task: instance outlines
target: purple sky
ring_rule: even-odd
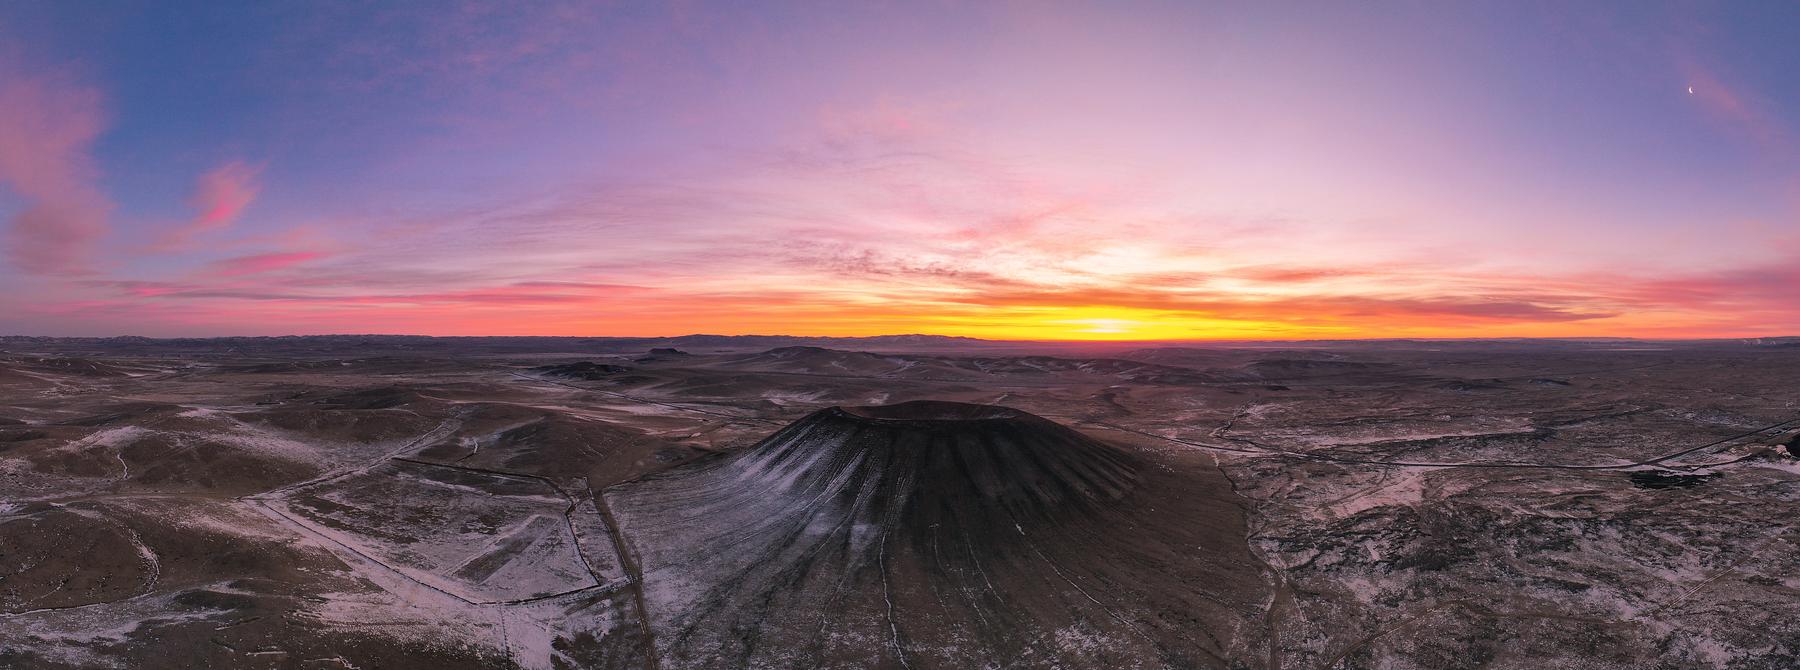
[[[1143,339],[1399,336],[1749,336],[1800,332],[1800,5],[1353,3],[456,4],[19,2],[0,5],[0,314],[0,334],[157,336],[342,332],[622,335],[749,332],[848,335],[919,332],[1000,337]]]

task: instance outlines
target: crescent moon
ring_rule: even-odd
[[[1688,86],[1690,87],[1687,87],[1687,91],[1690,95],[1694,94],[1694,90],[1692,86]]]

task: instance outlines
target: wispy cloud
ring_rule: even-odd
[[[239,161],[231,161],[199,176],[189,203],[197,212],[194,217],[179,227],[168,232],[158,246],[165,250],[179,247],[197,236],[229,228],[255,199],[260,191],[259,176],[262,168]]]
[[[1101,202],[1066,220],[1051,203],[1069,201],[1052,186],[1041,186],[1036,197],[1001,206],[951,202],[964,216],[943,219],[889,206],[887,195],[859,174],[857,189],[840,190],[842,176],[802,172],[758,192],[725,183],[576,189],[547,201],[489,205],[409,223],[384,244],[333,251],[276,251],[216,261],[178,283],[118,283],[117,297],[187,305],[189,317],[254,310],[308,329],[485,332],[530,313],[529,329],[504,332],[569,333],[667,333],[706,329],[743,331],[764,324],[798,333],[869,333],[911,324],[940,332],[1054,338],[1089,320],[1118,324],[1118,336],[1175,338],[1373,335],[1572,335],[1652,328],[1662,320],[1727,327],[1723,309],[1791,315],[1800,310],[1783,289],[1792,274],[1779,266],[1672,277],[1573,269],[1564,275],[1527,277],[1421,253],[1380,262],[1351,263],[1273,251],[1285,235],[1269,226],[1222,223],[1199,251],[1150,227],[1129,241],[1081,234],[1082,216],[1103,217],[1117,205]],[[1009,235],[982,236],[983,227],[1014,228]],[[1257,257],[1282,258],[1283,264],[1243,263]],[[903,185],[913,176],[891,173]]]
[[[325,257],[325,253],[309,251],[295,251],[291,252],[273,252],[236,257],[217,261],[209,265],[209,274],[222,277],[238,277],[246,275],[261,274],[286,269]]]
[[[107,219],[113,205],[96,186],[97,170],[90,155],[91,146],[106,126],[99,92],[55,70],[26,69],[0,48],[0,182],[23,202],[23,208],[6,223],[5,248],[12,263],[24,271],[41,274],[70,274],[91,271],[91,247],[108,231]]]

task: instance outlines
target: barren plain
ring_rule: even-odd
[[[914,336],[833,340],[696,336],[661,339],[330,337],[197,340],[0,338],[0,668],[709,668],[713,667],[1800,668],[1800,342],[1582,340],[1229,343],[1185,346],[1031,344]]]

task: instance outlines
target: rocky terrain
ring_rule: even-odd
[[[0,338],[0,668],[703,668],[707,667],[1786,668],[1800,666],[1800,460],[1800,351],[1788,340],[1686,342],[1588,341],[1400,341],[1179,346],[1030,344],[935,338],[408,338],[348,337],[188,340]]]

